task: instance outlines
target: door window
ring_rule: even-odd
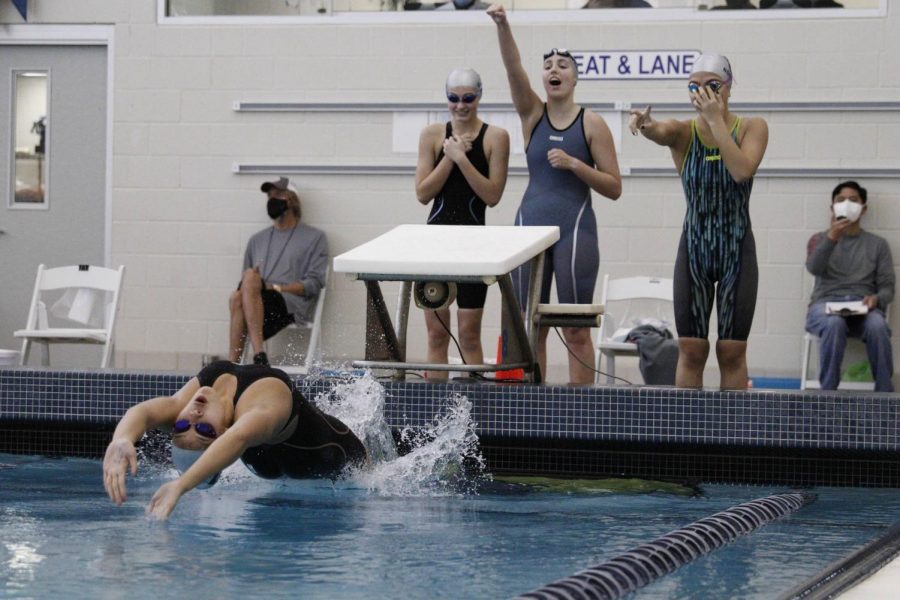
[[[49,109],[49,89],[50,75],[48,70],[13,70],[11,84],[13,101],[11,115],[12,146],[10,154],[12,158],[10,183],[10,208],[47,208],[49,199],[48,193],[49,149],[48,145],[50,120]]]

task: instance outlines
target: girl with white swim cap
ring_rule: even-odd
[[[599,251],[596,219],[591,204],[591,190],[614,201],[621,195],[622,186],[612,134],[602,117],[574,103],[574,92],[577,82],[577,66],[573,55],[564,49],[554,48],[544,55],[542,81],[547,99],[546,104],[531,87],[503,6],[495,3],[486,11],[496,24],[501,55],[507,74],[514,106],[521,120],[529,174],[529,182],[516,217],[516,225],[554,225],[560,228],[560,240],[546,253],[540,303],[548,303],[552,279],[556,280],[557,295],[560,303],[592,304],[599,265]],[[569,327],[562,330],[569,351],[569,380],[573,383],[592,383],[594,379],[594,349],[589,327]],[[513,278],[520,304],[525,297],[530,275],[528,268],[519,268]],[[546,374],[546,339],[550,328],[542,327],[539,333],[537,353],[541,371]]]
[[[766,122],[759,117],[744,118],[731,114],[728,105],[735,79],[728,58],[718,54],[702,54],[695,62],[688,81],[689,99],[697,114],[697,119],[657,121],[651,117],[651,108],[631,111],[630,129],[669,149],[682,181],[687,207],[673,278],[676,325],[679,336],[679,359],[676,374],[676,386],[702,388],[703,372],[709,351],[709,318],[715,299],[718,321],[717,356],[720,368],[722,389],[745,389],[747,385],[746,347],[755,308],[758,279],[758,269],[749,213],[749,201],[753,180],[767,147],[768,131]]]
[[[445,85],[450,120],[445,123],[435,123],[424,128],[420,135],[415,184],[417,199],[424,205],[433,204],[427,223],[449,225],[484,225],[486,208],[496,206],[500,201],[507,179],[509,152],[509,136],[505,129],[483,123],[478,116],[478,107],[482,94],[482,82],[478,73],[468,67],[451,70]],[[484,364],[481,340],[481,325],[487,290],[487,285],[460,283],[456,300],[460,351],[466,364]],[[450,309],[446,308],[435,311],[424,310],[428,335],[427,358],[428,363],[447,364],[450,335]],[[429,378],[447,378],[447,371],[428,372]]]

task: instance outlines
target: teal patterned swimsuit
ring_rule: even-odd
[[[691,122],[691,141],[682,166],[681,176],[687,207],[674,273],[674,295],[677,331],[681,337],[708,338],[713,298],[717,299],[718,339],[745,341],[749,335],[755,308],[758,276],[755,246],[749,215],[749,201],[754,179],[741,183],[736,182],[728,171],[717,147],[706,146],[699,137],[696,121]],[[738,118],[730,132],[736,142],[742,119]]]

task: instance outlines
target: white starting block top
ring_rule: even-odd
[[[559,238],[559,229],[555,226],[482,226],[414,225],[409,224],[398,226],[376,238],[334,258],[333,265],[334,272],[421,276],[498,276],[507,274],[553,245]]]

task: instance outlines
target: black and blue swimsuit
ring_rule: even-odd
[[[687,205],[682,234],[675,264],[673,287],[676,328],[680,337],[707,338],[713,298],[717,301],[718,339],[746,341],[749,335],[755,309],[758,281],[758,266],[749,213],[749,200],[754,179],[741,183],[734,180],[725,165],[718,148],[705,145],[699,137],[696,121],[692,121],[690,144],[681,169],[681,178]],[[732,128],[731,135],[736,142],[742,119],[738,118]]]
[[[296,422],[296,429],[287,440],[274,444],[265,444],[249,448],[242,454],[241,459],[248,468],[260,477],[271,479],[285,476],[293,478],[335,477],[349,464],[364,464],[367,454],[363,445],[350,429],[338,419],[324,413],[307,401],[300,392],[294,389],[291,379],[281,370],[259,365],[239,365],[226,361],[217,361],[205,367],[198,373],[197,378],[202,386],[212,386],[222,374],[232,374],[238,379],[234,399],[235,407],[245,389],[260,379],[275,378],[285,383],[292,392],[293,402],[292,411],[285,428]]]

